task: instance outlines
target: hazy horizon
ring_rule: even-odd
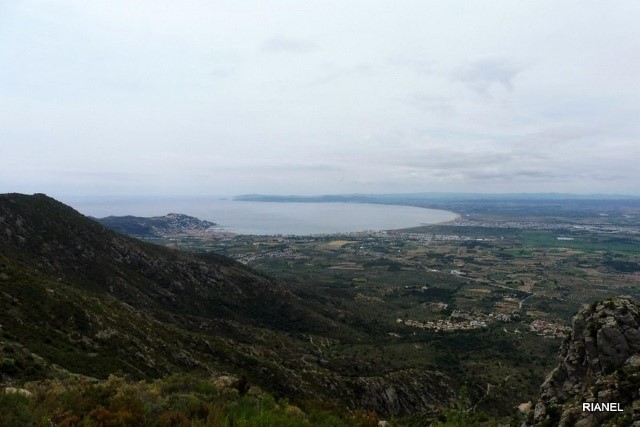
[[[397,197],[453,198],[477,197],[498,198],[528,198],[555,198],[562,199],[567,198],[620,199],[639,199],[640,195],[611,193],[587,193],[536,192],[500,193],[476,192],[423,192],[405,193],[401,192],[389,193],[354,193],[323,193],[313,194],[271,193],[217,194],[85,194],[61,194],[60,200],[86,200],[105,201],[117,199],[157,200],[168,199],[196,199],[241,200],[245,198],[263,197],[268,198],[291,198],[310,199],[328,197],[380,197],[384,196]],[[56,198],[56,194],[47,194],[48,196]]]
[[[268,194],[295,195],[413,193],[540,193],[640,195],[640,124],[640,88],[636,72],[640,67],[640,3],[626,0],[614,4],[588,0],[522,2],[420,1],[286,2],[137,1],[94,2],[25,0],[0,4],[0,192],[45,193],[57,198],[88,196],[107,197]]]

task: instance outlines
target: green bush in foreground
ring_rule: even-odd
[[[214,378],[206,379],[185,375],[177,375],[150,382],[132,382],[112,375],[108,380],[99,381],[82,378],[71,378],[63,380],[46,380],[28,383],[22,386],[32,394],[21,392],[0,392],[0,425],[4,427],[47,426],[72,427],[142,426],[159,427],[187,426],[191,427],[220,426],[241,427],[294,426],[376,426],[379,418],[373,413],[362,411],[342,414],[323,408],[321,403],[305,402],[305,410],[284,400],[278,400],[254,387],[243,397],[233,386],[217,384]]]
[[[204,378],[186,374],[176,374],[163,379],[135,382],[115,375],[101,381],[92,379],[72,377],[61,380],[44,380],[23,384],[23,390],[18,389],[8,392],[0,388],[0,427],[49,427],[53,425],[60,427],[220,427],[309,427],[340,427],[344,426],[373,427],[378,425],[379,417],[373,412],[362,410],[349,411],[337,409],[321,401],[311,400],[302,401],[297,405],[292,404],[286,399],[277,399],[256,387],[245,390],[242,381],[232,378]],[[393,420],[392,426],[413,425],[466,426],[479,426],[488,427],[498,425],[498,420],[488,418],[485,414],[456,407],[444,411],[438,421],[408,417],[402,420]]]

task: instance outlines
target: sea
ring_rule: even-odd
[[[243,201],[221,198],[85,198],[63,200],[82,214],[97,218],[128,215],[148,217],[165,215],[169,213],[180,213],[215,222],[220,230],[239,234],[262,235],[311,235],[400,229],[451,221],[459,216],[454,212],[407,206],[358,203],[265,202]]]

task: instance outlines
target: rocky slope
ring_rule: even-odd
[[[368,376],[361,374],[363,368],[361,360],[348,361],[329,355],[321,343],[357,342],[367,335],[348,319],[355,314],[342,312],[310,297],[303,299],[293,293],[287,285],[264,276],[228,258],[211,254],[184,253],[120,235],[45,195],[0,194],[0,383],[10,384],[16,381],[62,375],[67,371],[105,379],[111,373],[127,374],[137,378],[157,378],[175,372],[230,373],[247,376],[251,383],[291,399],[314,399],[354,408],[364,408],[387,414],[410,414],[448,405],[454,397],[450,378],[435,371],[369,372]]]
[[[319,315],[282,286],[228,258],[213,254],[199,255],[184,253],[119,235],[80,214],[71,208],[44,195],[28,196],[13,194],[0,197],[0,251],[4,255],[35,268],[40,274],[53,275],[61,282],[102,295],[110,295],[138,309],[157,315],[179,314],[183,316],[200,316],[198,327],[208,319],[232,320],[251,325],[285,330],[294,329],[304,332],[334,329],[338,325],[327,317]]]
[[[544,426],[549,425],[590,427],[603,425],[608,426],[633,425],[640,426],[640,308],[631,297],[615,297],[584,308],[574,316],[571,334],[563,344],[561,350],[562,361],[558,367],[550,373],[541,387],[539,400],[526,425]],[[618,403],[622,411],[583,411],[583,403]]]

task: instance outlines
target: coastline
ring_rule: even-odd
[[[73,203],[74,208],[86,215],[98,218],[109,216],[124,216],[129,215],[145,217],[160,216],[170,213],[179,213],[214,222],[220,225],[223,231],[246,235],[299,235],[303,236],[368,231],[389,231],[448,222],[461,217],[457,212],[402,204],[360,202],[354,201],[306,202],[222,200],[218,198],[164,198],[152,200],[137,200],[125,199],[118,201],[99,201],[92,203]]]

